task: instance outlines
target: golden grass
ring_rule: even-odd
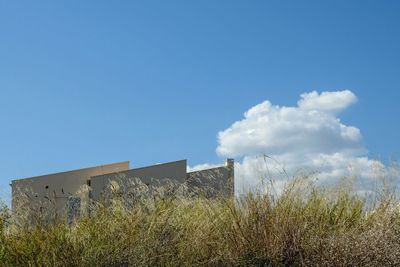
[[[292,183],[278,196],[271,194],[249,194],[239,200],[219,198],[207,199],[200,197],[186,197],[171,195],[159,197],[149,196],[128,205],[124,196],[115,196],[108,207],[97,203],[90,217],[84,217],[71,226],[63,222],[31,227],[8,224],[9,219],[6,212],[2,212],[0,218],[0,266],[7,266],[400,266],[400,216],[397,199],[387,189],[376,202],[367,204],[363,198],[342,187],[325,189],[299,183]]]

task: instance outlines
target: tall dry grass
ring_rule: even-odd
[[[271,193],[261,194],[248,194],[238,199],[215,198],[207,199],[198,194],[189,197],[178,190],[159,190],[149,195],[146,186],[142,185],[147,194],[126,195],[110,191],[107,201],[94,204],[90,216],[83,217],[70,226],[61,221],[33,226],[13,224],[8,212],[3,207],[0,217],[0,266],[7,266],[400,266],[400,215],[398,201],[390,190],[383,190],[374,203],[367,203],[365,199],[346,187],[322,188],[297,180],[285,188],[279,196]]]

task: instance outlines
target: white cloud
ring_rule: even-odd
[[[349,91],[344,91],[340,92],[325,92],[320,95],[315,92],[307,94],[302,94],[301,98],[297,107],[282,107],[274,105],[267,101],[253,107],[246,112],[243,119],[234,123],[232,126],[218,134],[218,142],[217,153],[222,156],[230,157],[252,155],[263,153],[270,155],[278,155],[295,152],[303,154],[318,153],[335,153],[339,152],[353,155],[360,154],[364,154],[365,150],[361,144],[362,137],[358,128],[344,125],[340,121],[331,111],[348,106],[355,101],[356,97]]]
[[[192,167],[191,166],[187,166],[187,172],[191,172],[203,170],[208,169],[219,167],[223,166],[225,164],[213,164],[206,163],[202,164],[196,165]]]
[[[245,156],[242,161],[237,163],[235,171],[235,181],[237,192],[240,192],[249,188],[257,188],[263,190],[261,185],[273,178],[275,189],[279,192],[287,181],[293,177],[303,176],[307,176],[316,180],[321,184],[329,185],[338,183],[344,177],[349,177],[353,179],[354,185],[358,191],[369,192],[373,192],[377,187],[382,185],[382,177],[394,179],[394,176],[389,175],[388,169],[379,161],[370,159],[366,157],[353,157],[339,153],[327,154],[311,154],[302,156],[295,152],[292,154],[288,154],[281,156],[273,156],[265,158],[262,156]]]
[[[298,102],[298,107],[305,110],[318,110],[328,112],[332,112],[334,113],[339,112],[345,109],[349,106],[357,102],[357,97],[352,92],[348,90],[343,91],[329,92],[323,92],[319,94],[315,91],[308,93],[301,94],[301,98]]]
[[[376,183],[377,172],[385,167],[381,162],[368,159],[367,150],[362,143],[362,136],[360,130],[353,126],[343,124],[338,117],[339,113],[358,101],[356,95],[347,89],[343,91],[317,93],[315,92],[301,94],[300,99],[296,106],[289,107],[274,105],[268,100],[249,109],[241,120],[235,122],[228,128],[218,133],[218,146],[216,150],[217,154],[223,157],[239,157],[242,161],[237,163],[236,172],[236,188],[245,189],[251,186],[260,185],[259,180],[270,175],[276,180],[276,185],[280,186],[284,184],[288,178],[300,171],[306,173],[316,172],[319,180],[328,183],[337,181],[344,176],[361,176],[358,186],[365,191],[371,190]],[[265,154],[271,158],[259,157]]]

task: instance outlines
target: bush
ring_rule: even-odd
[[[142,198],[129,206],[123,196],[114,196],[107,206],[97,203],[90,216],[81,219],[69,227],[65,222],[32,227],[8,226],[5,232],[3,215],[0,236],[0,257],[2,266],[380,266],[400,266],[400,215],[396,198],[388,190],[373,205],[354,193],[343,188],[325,189],[295,182],[290,185],[278,196],[268,193],[263,195],[250,193],[237,200],[221,198],[208,199],[201,197],[192,198],[173,195]]]

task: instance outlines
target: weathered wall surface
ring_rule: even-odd
[[[92,201],[106,200],[105,203],[115,195],[124,195],[127,200],[153,193],[159,190],[174,194],[178,190],[184,194],[191,193],[208,197],[234,197],[234,164],[233,160],[228,159],[225,166],[187,173],[187,164],[186,160],[177,161],[129,170],[129,162],[124,162],[71,171],[11,181],[13,194],[12,205],[14,211],[25,213],[32,211],[34,215],[41,214],[43,209],[45,214],[55,214],[65,217],[69,203],[69,221],[73,221],[81,213],[90,212],[89,206]],[[114,181],[115,188],[108,186]],[[157,186],[169,184],[161,189]],[[135,178],[140,179],[139,184]],[[86,187],[86,191],[81,189]],[[179,185],[187,185],[182,187]]]
[[[233,160],[227,159],[226,166],[215,168],[192,172],[187,174],[187,183],[188,187],[192,192],[208,197],[222,196],[227,197],[234,196],[234,164]]]
[[[143,183],[148,185],[156,183],[162,183],[167,180],[171,180],[175,181],[179,183],[184,183],[186,180],[186,172],[187,164],[186,160],[182,160],[173,162],[155,165],[147,167],[139,168],[120,172],[97,176],[93,176],[91,179],[92,197],[93,200],[99,200],[104,189],[108,186],[111,181],[125,180],[135,178],[139,178]]]
[[[65,172],[46,175],[16,180],[12,180],[12,206],[13,210],[20,209],[35,209],[38,203],[47,202],[51,202],[56,212],[61,213],[65,212],[67,201],[69,196],[77,194],[78,191],[82,186],[87,185],[88,180],[93,176],[116,172],[127,170],[129,169],[129,162],[122,162],[105,165],[82,169]],[[30,204],[27,206],[21,207],[24,204]],[[26,213],[28,210],[24,210]]]

